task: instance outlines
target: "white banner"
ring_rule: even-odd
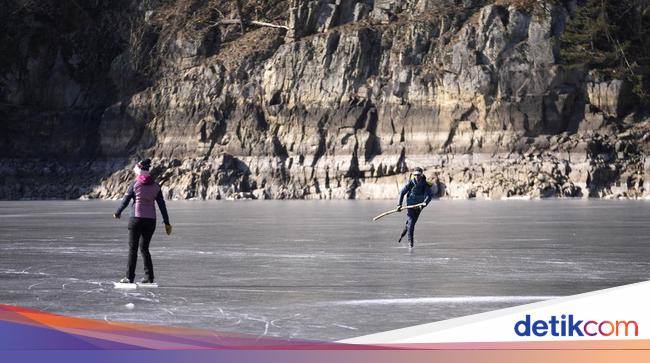
[[[344,340],[340,343],[363,344],[457,343],[494,342],[549,341],[603,340],[631,340],[650,339],[650,281],[565,297],[437,322]]]

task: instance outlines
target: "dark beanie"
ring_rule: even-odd
[[[151,166],[151,160],[147,158],[140,161],[137,165],[140,169],[145,171],[149,171]]]

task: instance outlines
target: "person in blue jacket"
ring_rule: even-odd
[[[404,198],[407,195],[407,205],[412,205],[424,203],[426,207],[433,197],[433,192],[430,185],[427,181],[422,168],[417,167],[412,174],[412,178],[408,182],[401,190],[397,207],[398,211],[401,211]],[[398,242],[400,244],[404,236],[408,234],[409,247],[413,249],[414,243],[414,227],[424,206],[407,209],[407,220]]]

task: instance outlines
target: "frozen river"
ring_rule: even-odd
[[[416,245],[413,251],[396,241],[405,219],[405,213],[395,214],[372,223],[372,217],[394,206],[393,201],[312,201],[168,202],[174,234],[167,237],[159,223],[151,248],[159,289],[116,290],[111,283],[125,276],[127,249],[127,211],[120,221],[110,217],[119,202],[77,201],[0,202],[0,303],[79,317],[198,328],[288,338],[333,341],[563,296],[647,280],[650,275],[650,201],[621,201],[550,200],[546,201],[435,201],[422,213],[416,229]],[[142,278],[142,262],[139,256],[136,280]]]

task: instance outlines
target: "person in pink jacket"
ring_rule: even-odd
[[[119,281],[123,283],[133,283],[135,276],[135,271],[137,259],[137,252],[139,247],[143,259],[145,276],[141,283],[154,283],[154,271],[149,246],[156,227],[156,214],[154,202],[156,202],[160,210],[167,235],[171,234],[172,229],[160,185],[155,182],[149,171],[151,167],[151,159],[143,159],[133,168],[137,175],[135,182],[130,185],[118,209],[114,214],[114,218],[120,218],[122,211],[128,206],[129,202],[133,200],[131,217],[128,224],[129,234],[129,252],[126,277]]]

